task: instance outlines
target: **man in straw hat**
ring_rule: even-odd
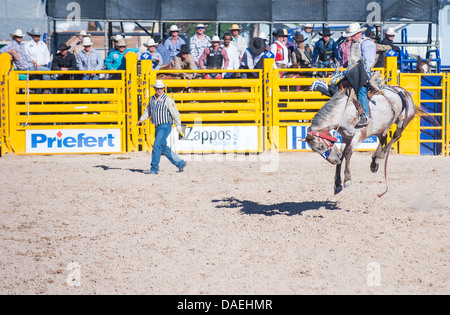
[[[162,67],[163,63],[163,59],[160,53],[156,51],[157,48],[159,44],[155,42],[153,38],[149,38],[146,43],[142,44],[148,49],[140,55],[140,60],[152,60],[152,69],[154,70],[158,70]]]
[[[213,36],[210,42],[212,45],[204,50],[199,60],[200,68],[203,69],[228,69],[229,60],[227,50],[220,46],[221,42],[219,36]],[[218,73],[217,74],[213,73],[209,73],[205,75],[205,79],[221,79],[222,75]]]
[[[92,48],[93,42],[90,37],[83,37],[83,43],[84,50],[79,53],[77,57],[77,66],[79,70],[96,71],[102,70],[104,68],[104,64],[103,59],[100,53],[96,49]],[[85,80],[99,80],[99,75],[94,73],[89,74],[85,73],[82,79]],[[91,93],[90,89],[83,89],[83,93]],[[98,93],[98,89],[92,89],[92,93]]]
[[[390,48],[400,54],[401,48],[393,44],[394,39],[396,35],[395,29],[393,27],[389,27],[385,33],[386,36],[385,37],[381,42],[380,44],[384,45],[388,45],[392,47]]]
[[[242,26],[241,28],[238,24],[233,24],[229,29],[230,32],[232,36],[233,41],[232,39],[231,45],[235,45],[237,49],[239,53],[240,62],[241,61],[244,53],[248,46],[247,42],[240,34],[242,30]]]
[[[204,34],[206,27],[204,24],[200,24],[196,25],[197,33],[192,36],[190,40],[190,52],[196,63],[198,68],[200,68],[200,65],[198,63],[199,59],[203,52],[205,48],[206,48],[210,45],[210,41],[211,39],[208,35]]]
[[[84,38],[86,37],[90,37],[92,36],[85,31],[83,29],[78,35],[77,33],[77,38],[70,44],[71,48],[69,51],[75,55],[76,58],[80,52],[84,50],[83,41]]]
[[[47,46],[44,42],[40,40],[42,34],[38,28],[33,28],[31,31],[26,33],[33,39],[29,41],[25,43],[24,42],[25,50],[31,57],[39,66],[43,70],[50,70],[49,66],[51,62],[50,54]]]
[[[152,152],[151,169],[147,174],[158,174],[161,155],[166,156],[172,164],[178,168],[178,172],[182,172],[186,166],[187,162],[183,160],[176,154],[175,154],[167,144],[167,139],[171,132],[173,123],[175,122],[178,132],[182,134],[180,115],[176,107],[174,100],[168,97],[165,93],[166,84],[165,86],[162,80],[157,80],[155,85],[151,85],[155,90],[155,95],[150,99],[149,104],[144,111],[137,124],[137,126],[141,126],[146,119],[151,118],[151,123],[155,125],[155,139]]]
[[[125,70],[126,68],[126,60],[124,57],[131,52],[136,53],[140,52],[138,48],[132,48],[128,49],[126,48],[128,45],[124,39],[120,39],[117,43],[116,46],[118,50],[119,51],[114,51],[110,53],[104,62],[107,70]]]
[[[164,45],[167,49],[168,50],[172,60],[172,64],[173,66],[175,56],[178,54],[183,44],[186,44],[184,40],[183,39],[179,37],[179,30],[177,26],[178,25],[172,25],[169,30],[170,37],[164,42]]]
[[[22,45],[24,34],[19,28],[15,32],[10,34],[10,35],[13,40],[7,45],[3,47],[0,51],[0,53],[7,53],[11,55],[13,59],[15,66],[20,70],[27,70],[31,71],[39,69],[39,65],[34,61],[32,59],[30,55],[26,52],[24,44]]]
[[[356,127],[364,127],[369,123],[370,115],[369,103],[367,95],[368,85],[368,81],[372,74],[371,70],[375,64],[376,54],[376,46],[372,39],[365,36],[364,33],[368,28],[361,28],[360,23],[352,23],[349,27],[347,32],[343,33],[343,37],[352,37],[352,42],[349,59],[349,70],[346,77],[352,84],[358,96],[358,100],[362,107],[364,113],[361,113],[361,118]],[[359,78],[356,81],[353,77]]]

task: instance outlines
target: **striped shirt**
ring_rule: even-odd
[[[165,94],[158,98],[155,95],[150,99],[149,104],[144,111],[143,115],[141,116],[140,121],[144,121],[150,117],[151,119],[151,123],[157,126],[163,124],[171,123],[171,124],[175,121],[176,125],[180,127],[181,123],[178,110],[176,108],[174,101]]]

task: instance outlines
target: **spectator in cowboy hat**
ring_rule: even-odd
[[[133,48],[127,49],[128,44],[126,43],[125,39],[120,39],[116,44],[118,51],[114,51],[110,53],[104,62],[107,70],[126,70],[126,61],[125,57],[128,53],[132,52],[137,54],[140,50],[137,48]],[[118,74],[113,74],[110,79],[120,79],[122,75]]]
[[[292,55],[292,61],[293,67],[297,68],[310,68],[313,56],[312,50],[310,49],[309,45],[304,43],[306,40],[302,34],[298,33],[296,36],[295,40],[297,45],[297,47],[291,55]]]
[[[273,37],[274,36],[276,40],[274,42],[271,46],[271,51],[275,56],[275,66],[278,68],[286,68],[290,66],[290,54],[289,50],[286,45],[287,39],[288,34],[286,29],[279,29],[273,33]]]
[[[260,33],[259,37],[254,37],[251,41],[250,39],[249,47],[247,48],[241,61],[240,68],[243,69],[263,69],[263,60],[264,60],[263,56],[266,51],[270,50],[266,43],[267,37],[266,33]],[[257,73],[250,73],[252,74],[243,73],[241,78],[246,78],[250,76],[253,77],[258,77]]]
[[[31,31],[26,33],[33,39],[29,41],[25,43],[24,42],[25,50],[38,65],[41,69],[46,71],[50,70],[49,68],[51,61],[50,54],[47,46],[44,42],[40,40],[42,34],[38,28],[33,28]]]
[[[54,56],[51,66],[51,70],[56,71],[69,71],[78,70],[77,65],[76,59],[73,53],[69,52],[70,47],[64,43],[60,43],[58,47],[58,52],[56,56]],[[68,80],[72,79],[72,75],[66,74],[58,74],[57,77],[58,80]],[[71,91],[74,89],[69,89],[63,88],[65,89],[58,89],[58,94],[65,94],[69,91]]]
[[[155,42],[153,38],[149,38],[145,44],[144,42],[144,46],[147,47],[147,50],[141,54],[140,59],[141,60],[152,60],[152,69],[154,70],[158,70],[162,67],[163,63],[163,59],[161,55],[156,50],[159,44]]]
[[[80,52],[84,50],[83,41],[84,38],[86,37],[90,37],[92,36],[85,31],[83,29],[77,36],[77,38],[70,44],[71,48],[69,51],[75,55],[76,58]]]
[[[90,37],[83,37],[83,44],[84,50],[79,53],[77,57],[77,66],[79,70],[96,71],[102,70],[104,68],[104,64],[103,59],[100,53],[96,49],[92,48],[93,43]],[[84,80],[99,80],[99,74],[93,73],[88,73],[90,74],[85,73],[82,78]],[[83,90],[83,93],[91,93],[91,90],[87,88]],[[92,93],[98,93],[98,89],[92,89]]]
[[[393,44],[394,39],[396,35],[395,29],[393,27],[389,27],[385,33],[386,37],[379,43],[383,45],[388,45],[392,47],[390,48],[400,54],[401,48]]]
[[[109,50],[108,55],[112,52],[117,51],[118,51],[117,45],[116,47],[118,41],[122,39],[124,39],[124,38],[121,34],[117,34],[117,35],[111,37],[112,44],[112,48]]]
[[[167,49],[168,50],[172,60],[172,64],[173,66],[174,59],[177,54],[178,54],[183,44],[186,44],[184,40],[178,36],[179,34],[179,30],[177,26],[178,25],[172,25],[169,30],[170,38],[167,39],[164,43],[164,45]]]
[[[178,168],[178,172],[183,172],[187,163],[181,159],[178,155],[173,152],[167,144],[167,139],[171,132],[173,123],[175,122],[178,133],[182,133],[180,115],[173,99],[168,96],[165,92],[167,85],[164,84],[162,80],[158,80],[151,87],[155,89],[155,94],[151,98],[148,105],[145,109],[143,114],[138,121],[137,126],[141,126],[146,119],[151,118],[151,123],[155,125],[155,140],[153,146],[151,165],[150,171],[145,174],[152,174],[157,175],[159,172],[159,167],[161,156],[162,155],[166,156],[172,164]]]
[[[203,24],[199,24],[196,26],[197,32],[197,33],[192,36],[190,40],[190,46],[191,54],[195,61],[198,67],[199,69],[200,67],[198,63],[199,59],[205,48],[206,48],[210,45],[210,41],[211,39],[208,35],[204,34],[204,33],[206,26]]]
[[[10,33],[10,35],[13,40],[8,44],[1,49],[0,53],[7,53],[11,55],[13,59],[14,63],[18,70],[26,70],[30,71],[39,70],[39,66],[31,57],[26,51],[25,47],[26,46],[22,45],[24,35],[21,29],[17,29],[14,33]]]
[[[219,36],[213,36],[210,42],[212,45],[204,50],[199,60],[199,62],[201,69],[227,69],[229,63],[229,59],[227,54],[227,50],[220,46],[221,42]],[[219,74],[209,73],[205,75],[205,79],[211,79],[209,78],[217,79],[221,79],[223,75]]]
[[[181,48],[180,53],[175,57],[173,69],[176,70],[197,70],[197,64],[194,59],[192,55],[190,54],[191,50],[189,44],[185,44],[181,46]],[[196,74],[192,73],[183,73],[181,74],[173,74],[173,76],[178,77],[182,77],[183,79],[187,79],[189,80],[194,78]]]
[[[314,27],[314,25],[309,23],[308,24],[304,24],[301,28],[297,30],[297,34],[302,34],[304,37],[306,44],[311,45],[312,36],[312,32]]]
[[[339,52],[339,48],[336,42],[331,37],[333,33],[331,32],[329,28],[324,28],[323,32],[320,32],[319,35],[323,37],[315,44],[313,60],[312,67],[327,68],[336,66],[336,61],[340,64],[343,63]]]
[[[240,34],[242,30],[242,26],[241,28],[238,24],[233,24],[229,29],[230,32],[232,36],[233,41],[232,39],[231,45],[234,45],[237,49],[239,53],[240,62],[242,58],[244,53],[248,46],[247,42]]]

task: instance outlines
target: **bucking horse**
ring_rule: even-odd
[[[378,94],[372,96],[370,102],[371,118],[369,124],[361,129],[355,127],[360,118],[360,113],[354,104],[355,96],[351,87],[341,89],[320,109],[313,119],[311,125],[308,129],[306,138],[302,140],[308,143],[312,150],[323,156],[327,161],[336,166],[334,189],[335,194],[340,193],[342,189],[351,185],[352,179],[350,168],[352,155],[354,151],[365,139],[374,135],[379,138],[379,145],[372,157],[370,168],[373,173],[377,173],[379,166],[379,160],[387,159],[393,144],[400,139],[404,130],[416,115],[416,107],[410,94],[403,88],[396,86],[384,86]],[[342,144],[340,150],[335,143],[339,140],[331,135],[332,130],[337,131],[342,137]],[[388,144],[388,132],[395,123],[397,128]],[[345,159],[344,184],[342,186],[341,172],[342,164]],[[386,190],[380,197],[387,193],[387,186]],[[386,175],[386,163],[385,165],[385,177]]]

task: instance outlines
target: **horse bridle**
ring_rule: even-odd
[[[333,137],[327,132],[328,133],[324,133],[309,131],[308,134],[308,136],[318,137],[319,138],[325,143],[328,148],[329,149],[320,155],[326,160],[330,157],[332,149],[335,143],[338,142],[338,139],[334,137]]]

